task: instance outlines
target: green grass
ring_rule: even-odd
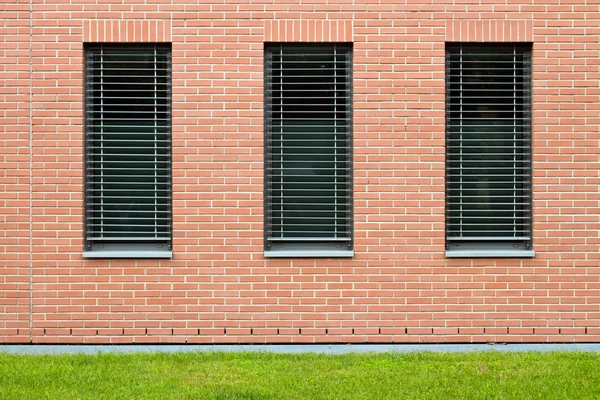
[[[308,354],[240,353],[181,353],[18,356],[0,353],[0,399],[264,399],[552,399],[600,399],[600,355],[595,353],[517,353],[477,352],[473,353],[413,353],[326,355]]]

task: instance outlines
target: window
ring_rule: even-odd
[[[134,45],[114,44],[99,44],[86,46],[85,59],[85,248],[84,257],[163,258],[171,256],[171,58],[170,46],[139,44]]]
[[[265,257],[345,257],[353,255],[352,196],[352,55],[351,46],[346,44],[293,45],[288,44],[266,44],[265,49]]]
[[[509,45],[496,44],[490,45],[457,44],[447,46],[446,63],[446,236],[447,257],[525,257],[534,255],[532,248],[531,146],[531,55],[530,46],[513,44]]]

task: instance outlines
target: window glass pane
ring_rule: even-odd
[[[321,241],[338,238],[351,239],[351,166],[350,67],[350,52],[347,46],[320,46],[292,47],[277,45],[268,49],[267,78],[267,161],[267,204],[268,214],[267,229],[270,240],[296,239]]]
[[[530,103],[530,64],[527,49],[516,46],[499,46],[485,47],[462,45],[448,48],[447,55],[447,239],[451,242],[455,240],[480,241],[530,241],[531,234]]]
[[[97,45],[87,49],[86,70],[86,231],[89,248],[96,242],[169,242],[171,233],[170,184],[170,50],[156,46]]]

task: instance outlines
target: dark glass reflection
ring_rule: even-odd
[[[92,52],[88,59],[86,105],[88,187],[87,196],[88,211],[87,228],[93,238],[118,239],[167,239],[170,235],[170,142],[169,51],[158,49],[142,50],[105,47]]]
[[[529,108],[530,96],[528,60],[525,53],[511,48],[478,48],[468,51],[457,49],[449,52],[448,66],[447,143],[447,232],[449,238],[456,237],[479,239],[508,238],[524,238],[530,236],[530,190],[529,186],[530,166],[530,117]]]
[[[301,50],[284,50],[273,55],[272,67],[271,108],[270,120],[271,132],[271,222],[272,236],[282,238],[325,238],[348,237],[350,228],[350,192],[351,188],[349,143],[350,139],[350,75],[347,70],[349,53],[345,51],[336,54],[331,47],[324,50],[315,47]]]

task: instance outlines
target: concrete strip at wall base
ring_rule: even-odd
[[[165,353],[188,352],[260,352],[283,353],[314,353],[335,355],[353,353],[398,353],[421,352],[470,352],[483,351],[516,352],[536,351],[541,352],[559,351],[574,352],[600,352],[600,343],[590,343],[548,344],[410,344],[402,345],[394,344],[324,345],[184,345],[0,345],[0,352],[4,353],[24,355],[61,354],[91,354],[114,353],[152,353],[161,352]]]

